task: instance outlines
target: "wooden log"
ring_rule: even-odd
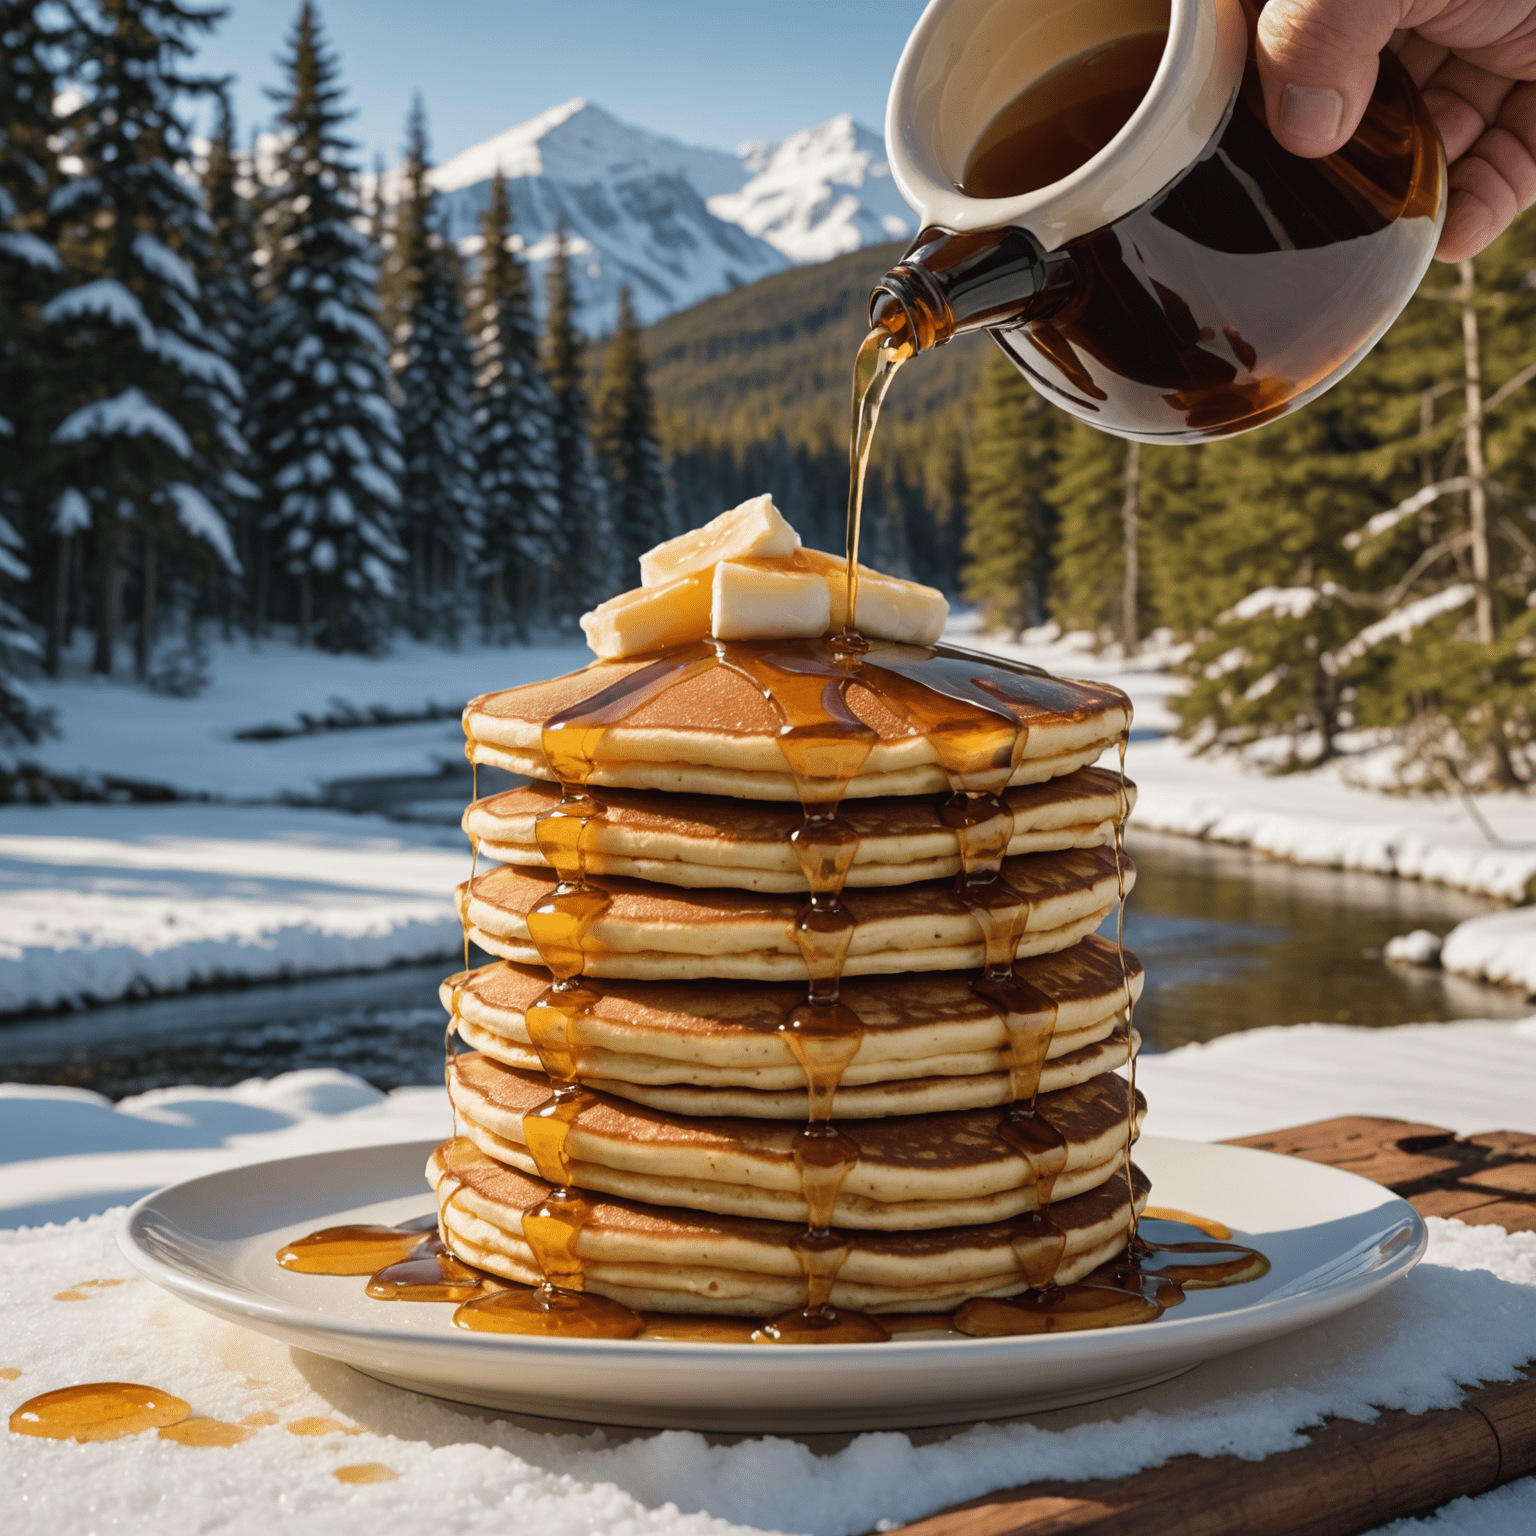
[[[1517,1382],[1473,1391],[1458,1408],[1418,1414],[1387,1412],[1368,1424],[1335,1419],[1313,1434],[1306,1446],[1256,1462],[1234,1458],[1185,1456],[1126,1478],[1079,1483],[1043,1482],[991,1494],[903,1527],[901,1536],[1205,1536],[1355,1536],[1386,1521],[1427,1512],[1455,1498],[1478,1493],[1536,1471],[1536,1365],[1527,1365]]]

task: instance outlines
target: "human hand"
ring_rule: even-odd
[[[1536,83],[1536,0],[1268,0],[1258,24],[1258,58],[1271,130],[1288,150],[1311,159],[1337,150],[1358,126],[1376,77],[1380,49],[1391,46],[1421,90],[1442,137],[1450,167],[1448,211],[1436,254],[1444,261],[1463,260],[1485,247],[1536,199]]]

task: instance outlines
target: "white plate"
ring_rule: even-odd
[[[150,1278],[198,1307],[394,1384],[447,1399],[566,1421],[727,1431],[829,1431],[947,1424],[1010,1416],[1108,1397],[1170,1378],[1205,1360],[1300,1328],[1364,1302],[1414,1266],[1427,1244],[1425,1224],[1406,1202],[1363,1178],[1311,1162],[1242,1148],[1144,1137],[1136,1159],[1152,1178],[1156,1203],[1215,1218],[1268,1255],[1271,1273],[1248,1285],[1197,1293],[1153,1324],[1083,1332],[995,1339],[903,1338],[879,1345],[781,1346],[524,1338],[456,1330],[447,1304],[375,1302],[364,1296],[365,1279],[292,1274],[274,1263],[281,1244],[322,1226],[352,1222],[396,1223],[434,1208],[422,1173],[431,1142],[397,1144],[265,1162],[186,1181],[144,1198],[128,1214],[118,1240],[127,1258]]]

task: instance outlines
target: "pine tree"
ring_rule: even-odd
[[[410,555],[411,607],[419,632],[441,631],[456,637],[483,545],[483,508],[474,449],[473,401],[474,375],[460,294],[458,256],[445,234],[436,194],[429,181],[425,114],[418,96],[407,123],[408,146],[403,195],[395,216],[396,242],[388,267],[398,296],[392,360],[402,400],[400,419],[404,458],[402,532]]]
[[[1017,633],[1041,620],[1049,569],[1052,510],[1046,498],[1058,428],[1056,417],[1000,351],[989,358],[980,387],[974,436],[968,466],[967,528],[964,547],[968,562],[961,571],[964,597],[981,607],[985,624]]]
[[[492,640],[503,640],[503,615],[509,594],[517,637],[528,639],[530,611],[536,598],[547,591],[560,510],[551,441],[552,397],[540,367],[527,268],[511,247],[511,212],[505,180],[497,171],[481,223],[482,242],[472,290],[469,328],[475,347],[475,432],[485,520],[485,566],[488,571],[487,630]]]
[[[669,489],[655,427],[655,415],[640,332],[627,283],[620,290],[616,330],[606,352],[603,374],[595,401],[593,443],[608,489],[608,508],[620,585],[634,581],[640,555],[673,534]]]
[[[245,176],[235,144],[233,115],[227,96],[222,92],[203,177],[204,202],[210,225],[204,287],[211,329],[223,339],[225,353],[243,380],[254,373],[253,336],[259,313],[254,284],[254,225],[252,205],[242,186]],[[247,446],[232,458],[220,480],[207,487],[209,496],[234,531],[239,561],[248,578],[234,595],[245,609],[247,628],[254,628],[250,574],[258,568],[258,490],[249,477],[255,469]],[[243,400],[229,424],[244,446],[248,440],[247,402]]]
[[[1073,417],[1060,428],[1058,456],[1049,496],[1058,518],[1050,614],[1067,629],[1087,630],[1102,640],[1124,627],[1123,594],[1125,568],[1122,517],[1130,446]]]
[[[89,505],[94,531],[97,601],[95,671],[110,673],[120,620],[119,595],[128,535],[138,534],[138,670],[147,672],[163,552],[180,561],[202,580],[239,565],[228,527],[204,491],[243,446],[228,426],[243,387],[207,317],[199,270],[206,255],[207,222],[196,191],[175,168],[192,157],[188,127],[177,111],[178,97],[210,91],[210,82],[184,74],[179,65],[218,15],[165,0],[101,0],[94,13],[78,16],[72,34],[84,99],[60,126],[64,149],[80,163],[81,175],[57,189],[51,205],[61,224],[61,251],[77,280],[49,301],[40,316],[59,329],[67,381],[52,427],[52,444],[68,451],[69,483]]]
[[[54,617],[32,572],[53,564],[53,591],[66,592],[68,540],[51,536],[45,507],[47,491],[46,396],[53,385],[45,334],[38,312],[60,283],[63,265],[46,227],[46,203],[59,176],[50,139],[57,127],[52,108],[57,56],[63,39],[49,8],[37,0],[11,0],[0,8],[0,743],[35,740],[46,723],[20,680],[38,660],[34,621]],[[50,670],[58,671],[57,643],[49,653]],[[31,599],[31,622],[24,605]]]
[[[554,405],[551,432],[559,512],[553,578],[555,606],[567,622],[614,590],[612,553],[606,533],[601,483],[593,469],[589,438],[590,409],[587,392],[584,339],[575,324],[576,303],[570,274],[565,231],[561,225],[546,273],[546,306],[543,367]]]
[[[358,228],[347,142],[338,131],[346,118],[335,58],[326,47],[314,9],[306,0],[290,35],[279,119],[281,142],[261,227],[268,257],[260,280],[266,303],[256,337],[254,404],[259,471],[267,502],[275,565],[293,586],[292,600],[281,607],[297,618],[300,636],[332,650],[373,648],[386,637],[405,555],[398,538],[400,433],[390,393],[387,345],[377,321],[375,250]],[[268,611],[264,593],[258,596],[258,616]]]

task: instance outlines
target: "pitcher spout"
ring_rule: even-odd
[[[1074,271],[1071,257],[1064,251],[1046,252],[1028,231],[1012,226],[961,233],[929,226],[921,231],[900,262],[879,280],[870,299],[870,324],[911,338],[915,351],[927,351],[961,333],[982,328],[1004,330],[1044,318],[1058,309],[1073,285]]]

